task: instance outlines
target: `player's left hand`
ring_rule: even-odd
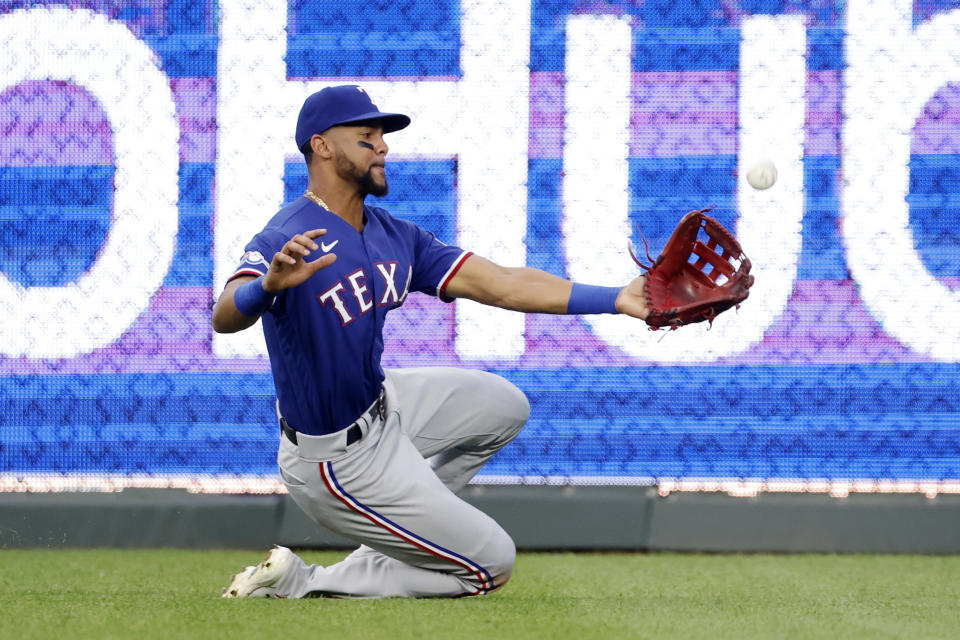
[[[636,278],[627,285],[622,288],[615,301],[615,307],[618,313],[629,315],[645,321],[649,314],[649,309],[644,289],[646,280],[645,274]]]

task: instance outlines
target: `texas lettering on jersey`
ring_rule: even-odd
[[[379,262],[373,264],[379,281],[383,285],[379,288],[382,292],[378,301],[374,302],[372,293],[367,285],[368,277],[362,267],[347,275],[345,279],[337,282],[315,298],[325,306],[331,308],[337,313],[344,327],[355,319],[347,307],[344,296],[352,295],[356,302],[361,316],[371,310],[374,305],[394,308],[402,305],[408,295],[413,273],[412,265],[407,264],[407,273],[402,291],[398,294],[397,279],[397,262],[393,261],[387,263]]]

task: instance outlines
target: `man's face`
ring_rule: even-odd
[[[384,141],[382,128],[376,123],[361,126],[340,126],[330,130],[335,143],[334,148],[337,172],[342,179],[355,183],[364,195],[369,194],[380,197],[387,194],[388,188],[384,165],[388,147]]]

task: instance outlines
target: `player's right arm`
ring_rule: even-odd
[[[305,261],[307,255],[319,248],[313,239],[326,234],[326,229],[315,229],[294,236],[274,256],[265,275],[258,277],[247,275],[239,276],[229,281],[213,308],[212,321],[214,330],[219,333],[231,333],[243,330],[253,325],[277,293],[299,285],[317,272],[336,261],[336,254],[329,253],[313,261]],[[258,305],[257,301],[265,301],[266,305]],[[238,294],[241,302],[238,309]]]

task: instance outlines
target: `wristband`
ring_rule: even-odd
[[[237,288],[234,293],[234,303],[237,309],[244,315],[252,317],[258,317],[268,309],[272,303],[275,295],[264,290],[262,284],[263,276],[245,283]]]
[[[600,314],[605,313],[616,314],[615,302],[620,291],[621,287],[606,287],[574,283],[569,299],[566,314]]]

